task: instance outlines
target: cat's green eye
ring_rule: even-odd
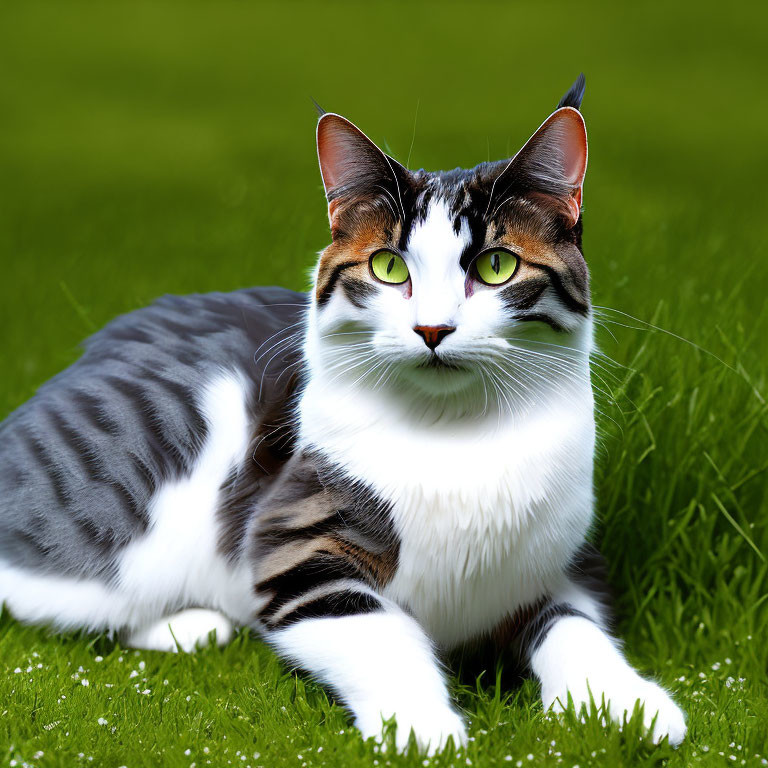
[[[376,278],[385,283],[396,284],[401,284],[407,281],[409,277],[409,272],[406,263],[400,255],[388,250],[382,250],[373,255],[370,263],[371,269]]]
[[[504,250],[488,250],[479,255],[475,262],[475,270],[481,281],[489,285],[501,285],[512,277],[517,267],[519,259],[515,254]]]

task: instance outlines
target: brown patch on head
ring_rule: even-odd
[[[498,213],[493,228],[489,227],[493,240],[485,247],[502,246],[516,253],[522,261],[513,282],[535,279],[545,273],[554,284],[570,309],[583,313],[588,310],[590,299],[588,267],[574,238],[573,231],[564,226],[561,209],[556,199],[545,195],[536,195],[511,199]]]
[[[332,217],[332,242],[323,252],[320,259],[315,287],[315,299],[321,306],[331,295],[341,274],[348,274],[355,279],[373,283],[368,268],[368,261],[374,252],[384,247],[395,248],[403,224],[395,217],[381,198],[370,198],[354,201],[347,201],[338,204]]]

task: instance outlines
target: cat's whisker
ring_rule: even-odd
[[[284,368],[280,373],[275,381],[275,385],[279,384],[280,380],[284,374],[297,366],[306,365],[306,360],[302,357],[295,361],[287,364]]]
[[[301,341],[292,336],[279,340],[266,349],[256,358],[254,360],[254,365],[258,366],[259,362],[267,355],[274,352],[278,355],[281,351],[286,352],[293,347],[298,347],[301,345]],[[269,364],[269,363],[262,369],[265,371]]]
[[[253,354],[254,362],[258,362],[260,350],[278,336],[288,332],[291,336],[290,331],[305,323],[301,320],[279,329],[264,340],[256,349]],[[303,334],[298,334],[299,338],[303,341]]]
[[[618,344],[618,340],[616,336],[613,332],[611,328],[603,322],[599,320],[595,316],[594,320],[594,324],[598,327],[602,328],[610,335],[614,342]]]
[[[571,360],[577,363],[583,362],[588,362],[591,371],[596,367],[601,369],[608,375],[614,377],[618,382],[619,378],[618,374],[603,362],[603,360],[615,368],[630,371],[635,370],[630,367],[620,363],[598,350],[593,350],[589,353],[580,351],[575,355],[553,349],[552,351],[555,357]],[[542,342],[546,346],[558,347],[562,349],[561,345],[552,345]],[[526,348],[522,346],[514,345],[515,349],[525,350]],[[531,340],[527,340],[527,343],[541,343]],[[527,350],[533,353],[537,350]]]
[[[361,335],[370,334],[370,331],[339,331],[325,334],[320,334],[319,338],[323,339],[327,339],[332,338],[339,336],[352,335]]]
[[[604,321],[621,327],[625,327],[634,330],[651,330],[661,333],[688,344],[696,350],[710,357],[739,377],[747,384],[760,403],[765,405],[766,401],[762,394],[755,386],[744,371],[738,370],[711,351],[691,340],[665,328],[641,319],[623,311],[604,306],[594,305],[594,308]],[[646,327],[638,328],[610,319],[607,315],[610,311],[627,318]]]
[[[274,352],[262,370],[259,387],[258,401],[262,400],[264,380],[270,365],[279,355],[286,355],[291,353],[291,344],[288,345]]]

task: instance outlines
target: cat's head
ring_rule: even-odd
[[[317,127],[318,154],[328,205],[332,242],[322,253],[316,270],[308,352],[312,366],[336,380],[353,378],[361,386],[396,385],[424,396],[458,396],[473,391],[504,389],[498,384],[515,375],[521,390],[541,388],[543,380],[557,378],[565,371],[555,348],[588,351],[591,336],[589,278],[581,247],[582,187],[587,164],[587,135],[580,107],[585,83],[581,75],[559,105],[513,158],[445,172],[410,171],[380,149],[352,123],[337,114],[323,113]]]

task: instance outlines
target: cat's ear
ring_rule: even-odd
[[[568,224],[573,227],[579,219],[582,201],[582,190],[588,155],[586,126],[583,117],[577,109],[571,106],[565,106],[557,109],[539,128],[506,167],[495,183],[496,188],[515,186],[525,191],[547,195],[556,200]]]
[[[325,113],[320,116],[317,128],[317,151],[324,188],[329,205],[329,217],[333,223],[334,213],[340,202],[345,199],[390,188],[396,193],[398,189],[398,174],[408,174],[406,169],[387,155],[359,129],[348,120],[334,113]]]

